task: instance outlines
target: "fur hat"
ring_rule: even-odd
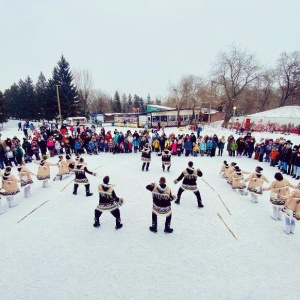
[[[188,164],[189,167],[193,167],[193,162],[191,161],[189,161]]]

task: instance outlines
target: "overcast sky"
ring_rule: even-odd
[[[94,88],[100,89],[112,95],[115,91],[136,94],[145,98],[149,92],[153,100],[158,95],[164,97],[168,92],[168,84],[178,82],[183,75],[189,74],[207,76],[218,53],[222,51],[227,51],[230,45],[235,44],[254,53],[260,62],[273,67],[281,52],[300,50],[300,15],[300,0],[171,0],[42,0],[0,0],[0,42],[0,90],[4,91],[20,79],[24,79],[29,75],[35,83],[41,70],[48,80],[62,53],[69,62],[72,69],[88,69],[94,78]]]

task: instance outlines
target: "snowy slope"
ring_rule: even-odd
[[[266,111],[259,112],[251,115],[249,116],[253,117],[275,117],[296,118],[300,118],[300,106],[283,106],[285,107],[281,107],[273,109]]]
[[[153,154],[149,172],[142,172],[140,154],[116,154],[101,153],[97,156],[84,156],[90,170],[98,167],[98,177],[89,176],[93,197],[85,197],[84,187],[79,187],[77,197],[72,194],[72,184],[60,192],[73,178],[52,182],[48,189],[42,189],[41,184],[35,180],[31,197],[24,200],[22,192],[16,196],[19,205],[0,216],[0,268],[1,272],[0,289],[0,299],[141,299],[299,299],[299,277],[300,225],[293,236],[283,233],[283,221],[274,221],[269,217],[271,209],[266,192],[256,205],[247,198],[236,194],[218,174],[223,159],[231,160],[225,152],[223,157],[172,157],[171,171],[162,173],[161,159]],[[205,180],[212,186],[213,190],[199,178],[198,182],[205,207],[198,210],[195,196],[188,192],[184,192],[180,205],[173,204],[172,234],[164,234],[164,218],[158,218],[158,233],[154,234],[147,229],[151,224],[151,193],[145,189],[145,185],[158,180],[163,174],[175,195],[180,185],[173,183],[190,160],[203,171]],[[93,216],[97,201],[97,186],[105,175],[109,175],[118,195],[126,200],[120,211],[124,227],[117,232],[114,228],[114,218],[108,213],[101,215],[101,228],[93,228]],[[17,130],[17,121],[10,121],[2,131],[2,139],[16,135],[22,136]],[[236,160],[242,169],[252,171],[259,162],[244,157]],[[276,169],[260,162],[266,176],[272,181]],[[227,136],[232,133],[225,130],[208,128],[203,134],[215,133]],[[18,224],[19,220],[46,200],[50,200]],[[237,241],[216,214],[218,213],[237,237]],[[300,143],[300,137],[289,135],[289,139],[295,144]],[[27,167],[35,173],[38,167],[31,162]],[[262,133],[254,135],[257,139],[271,135]],[[177,133],[177,128],[167,128],[167,133]],[[218,197],[218,193],[229,210],[230,215]],[[52,179],[58,168],[53,167],[51,173]],[[51,158],[51,162],[57,162],[57,158]],[[12,174],[18,174],[15,167]]]

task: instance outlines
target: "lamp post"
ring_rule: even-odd
[[[61,108],[60,103],[59,92],[59,88],[61,85],[56,84],[56,91],[57,95],[58,107],[60,119],[60,125],[62,125],[62,119]]]
[[[211,82],[211,96],[208,98],[210,99],[209,102],[209,118],[208,122],[209,120],[209,126],[211,123],[211,108],[213,92],[213,85],[216,84],[220,84],[220,83],[213,80]]]

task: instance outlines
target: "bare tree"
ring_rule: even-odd
[[[262,111],[266,110],[269,106],[272,99],[274,99],[275,95],[274,90],[274,81],[275,79],[273,70],[266,70],[259,74],[259,75],[255,81],[254,91],[255,93],[256,107],[256,111]]]
[[[195,109],[196,106],[199,105],[199,97],[198,90],[202,79],[196,76],[192,75],[188,75],[182,77],[179,83],[175,85],[171,84],[169,88],[170,93],[168,98],[165,103],[166,105],[175,106],[178,112],[176,117],[179,117],[179,112],[184,108],[191,108]]]
[[[222,52],[218,55],[217,60],[214,64],[212,71],[212,75],[216,84],[222,86],[226,100],[224,104],[225,104],[225,116],[223,126],[227,127],[230,120],[233,115],[234,111],[235,102],[249,84],[256,79],[259,67],[258,66],[253,55],[249,53],[245,50],[242,50],[236,46],[232,46],[228,52]]]
[[[81,69],[83,70],[77,70],[73,71],[74,80],[78,91],[79,97],[79,109],[81,113],[81,114],[86,116],[88,113],[89,103],[91,100],[92,93],[93,89],[93,78],[89,70],[85,69]]]
[[[279,105],[280,107],[286,105],[287,101],[292,97],[299,91],[300,87],[300,52],[296,51],[290,53],[284,52],[281,54],[277,62],[276,71],[276,76],[277,82],[279,86],[280,92],[280,98]]]
[[[92,112],[99,112],[108,113],[112,111],[111,104],[111,96],[108,94],[100,90],[94,90],[96,91],[92,91],[90,98],[89,106],[89,110]]]

